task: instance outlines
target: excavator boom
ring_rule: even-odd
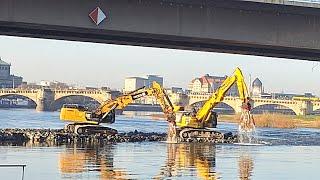
[[[173,121],[175,120],[174,107],[168,96],[165,91],[160,85],[159,83],[153,82],[152,85],[153,93],[152,93],[154,97],[155,97],[157,101],[160,105],[164,113],[165,117],[167,121]]]
[[[207,119],[207,118],[211,111],[218,103],[222,102],[228,90],[236,83],[237,85],[240,99],[244,100],[248,96],[248,92],[247,87],[245,83],[243,75],[240,69],[238,68],[237,67],[232,76],[227,77],[226,79],[222,84],[212,95],[198,111],[196,115],[196,118],[201,121]]]

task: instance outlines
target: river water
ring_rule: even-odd
[[[286,179],[319,179],[320,173],[319,169],[320,159],[320,130],[312,129],[270,129],[258,128],[257,133],[259,140],[264,145],[252,145],[248,146],[238,145],[188,144],[168,144],[164,142],[125,143],[100,145],[90,144],[83,146],[72,144],[52,147],[45,144],[28,144],[24,146],[0,146],[0,164],[26,164],[25,179],[37,179],[41,180],[48,179],[184,179]],[[63,128],[64,122],[59,121],[59,112],[37,112],[33,110],[11,109],[1,109],[0,114],[0,128]],[[155,120],[138,117],[132,117],[118,116],[116,123],[111,126],[121,132],[132,131],[136,130],[146,132],[166,132],[167,124],[163,121]],[[0,179],[21,179],[22,172],[20,168],[0,168]],[[220,123],[219,130],[236,132],[236,124]]]

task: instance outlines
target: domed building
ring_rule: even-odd
[[[22,77],[11,75],[11,69],[10,71],[11,64],[8,63],[2,60],[0,56],[0,88],[11,88],[20,86],[22,83]]]
[[[251,92],[253,97],[261,97],[261,96],[263,93],[263,88],[262,83],[259,78],[257,78],[253,81],[252,86],[252,92]]]

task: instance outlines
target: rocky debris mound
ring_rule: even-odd
[[[167,135],[166,133],[148,133],[136,131],[132,132],[113,134],[115,135],[99,134],[101,133],[86,135],[79,135],[72,133],[68,133],[62,129],[0,129],[0,143],[21,143],[34,142],[32,143],[40,142],[38,143],[47,142],[52,142],[57,144],[68,143],[75,143],[73,142],[82,143],[100,142],[107,143],[134,142],[142,142],[149,141],[147,142],[158,141],[166,141]],[[236,137],[231,132],[225,135],[225,139],[217,142],[219,143],[231,143],[235,141]]]
[[[88,135],[79,135],[72,133],[68,133],[62,129],[0,129],[0,142],[47,142],[67,143],[70,142],[83,142],[102,141],[115,143],[120,142],[131,142],[154,141],[166,141],[166,133],[145,133],[136,131],[132,132],[113,134],[115,135],[100,134],[100,133]]]

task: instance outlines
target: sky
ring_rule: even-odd
[[[235,68],[238,67],[242,70],[247,82],[248,83],[258,77],[262,82],[266,92],[304,93],[309,92],[320,96],[320,85],[319,81],[320,73],[320,64],[315,62],[307,61],[244,55],[218,53],[143,47],[116,45],[82,42],[43,39],[19,37],[5,36],[0,36],[0,57],[5,61],[12,64],[11,68],[12,74],[22,76],[26,82],[39,82],[42,80],[54,80],[80,86],[106,86],[116,89],[120,89],[124,87],[124,78],[130,76],[143,76],[149,74],[154,74],[164,76],[164,86],[169,88],[173,86],[187,88],[188,83],[194,78],[207,74],[218,76],[231,75]]]

